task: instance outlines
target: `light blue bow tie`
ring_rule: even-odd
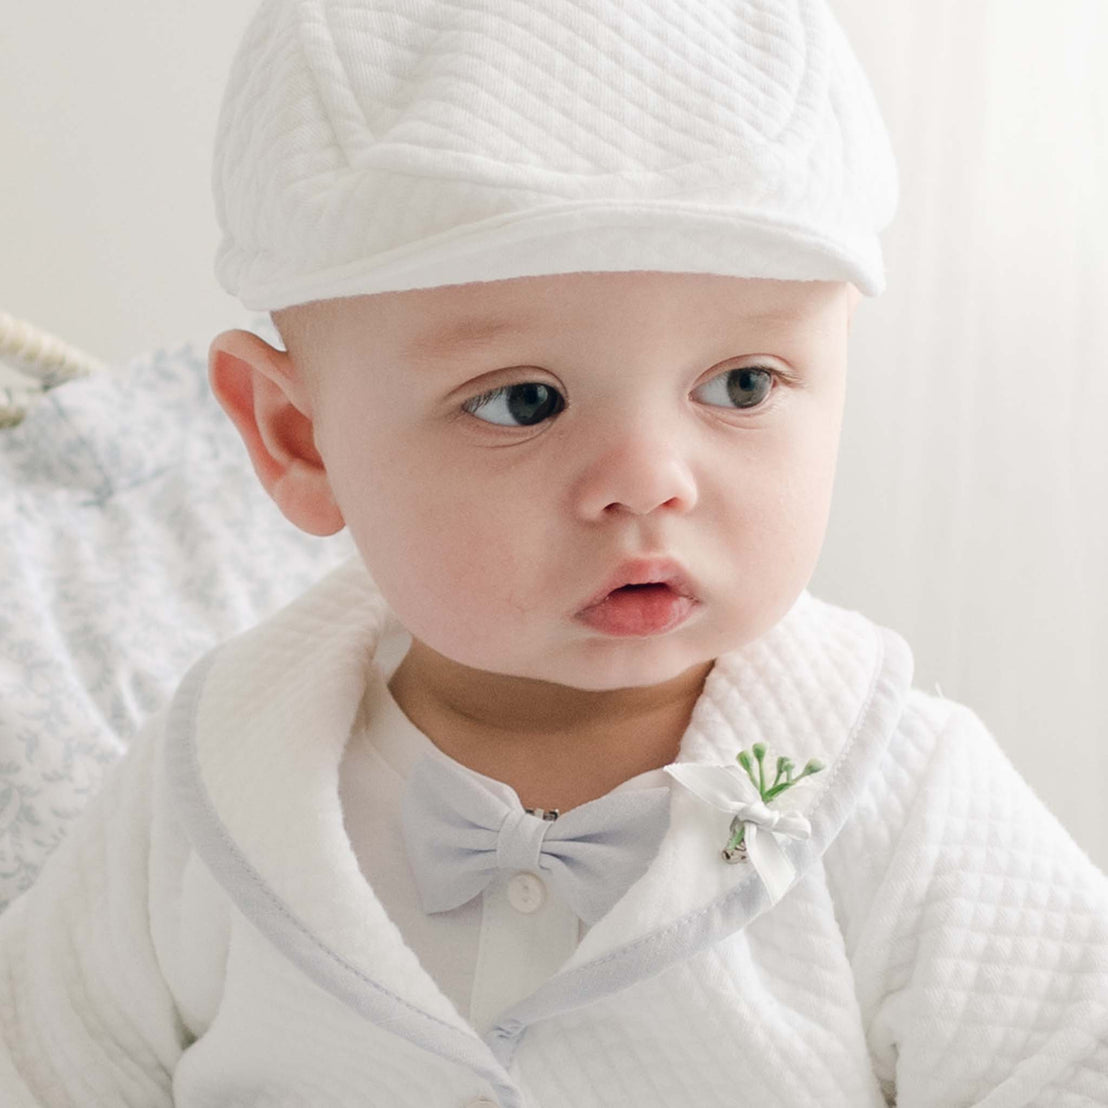
[[[426,756],[412,769],[401,805],[402,828],[410,864],[426,913],[444,912],[470,900],[484,889],[499,870],[543,872],[573,911],[590,926],[604,915],[649,866],[669,825],[669,786],[610,793],[552,818],[543,818],[506,803],[472,777],[432,754]]]

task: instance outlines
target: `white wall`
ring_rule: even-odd
[[[1101,867],[1108,868],[1108,810],[1100,797],[1108,781],[1108,510],[1108,246],[1103,198],[1108,192],[1108,7],[1100,0],[1016,4],[1001,0],[839,0],[835,5],[876,88],[902,166],[902,211],[886,238],[889,290],[858,310],[837,505],[813,592],[865,612],[904,633],[917,653],[917,683],[968,703],[985,719],[1026,778]],[[50,5],[8,2],[0,35],[0,139],[4,168],[0,207],[0,306],[110,360],[189,338],[201,342],[247,315],[217,287],[210,268],[217,238],[208,182],[210,148],[223,78],[252,1],[89,5],[65,0]]]
[[[208,335],[244,319],[243,309],[216,284],[211,265],[218,239],[209,188],[210,153],[220,97],[233,50],[255,4],[250,0],[147,0],[143,3],[20,2],[5,0],[0,29],[0,309],[26,319],[103,358],[120,361],[142,350]]]

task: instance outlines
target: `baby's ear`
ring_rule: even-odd
[[[209,380],[213,393],[242,436],[258,479],[287,519],[309,534],[323,536],[335,534],[345,523],[333,496],[324,463],[315,446],[310,402],[306,388],[288,354],[273,347],[253,333],[236,329],[217,334],[209,349]]]

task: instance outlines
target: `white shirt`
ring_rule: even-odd
[[[461,1014],[483,1035],[496,1024],[498,1014],[532,992],[556,972],[572,954],[588,928],[539,873],[499,873],[482,894],[450,911],[425,914],[408,863],[401,829],[400,806],[407,777],[417,761],[432,751],[481,783],[513,806],[522,803],[513,789],[505,783],[478,773],[448,757],[405,716],[386,685],[411,643],[410,635],[399,633],[383,640],[340,765],[339,793],[346,832],[362,872],[421,963]],[[639,774],[620,784],[613,792],[670,785],[670,778],[660,768]]]

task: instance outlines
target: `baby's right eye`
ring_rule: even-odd
[[[498,387],[464,402],[462,408],[483,421],[503,426],[533,426],[560,413],[565,407],[565,400],[556,389],[541,383],[530,382],[522,384]]]

